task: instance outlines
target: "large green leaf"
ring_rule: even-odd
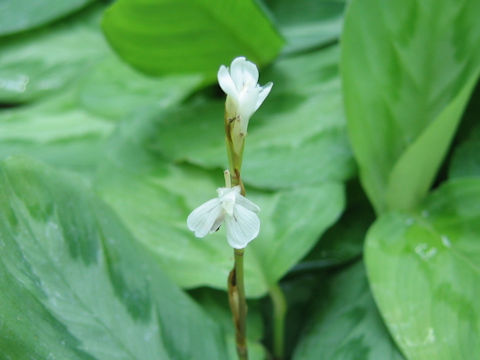
[[[225,345],[219,329],[190,299],[171,283],[159,269],[149,253],[139,246],[115,215],[76,177],[59,173],[29,160],[15,158],[3,162],[0,166],[0,287],[2,298],[0,305],[0,346],[2,359],[24,360],[29,359],[137,359],[226,359]]]
[[[326,286],[321,287],[315,297],[313,309],[309,324],[300,341],[294,355],[293,360],[400,360],[404,359],[391,338],[382,320],[374,302],[369,287],[362,261],[354,265],[330,278]]]
[[[414,207],[427,192],[454,134],[463,110],[478,76],[480,65],[480,26],[476,16],[480,11],[480,2],[473,0],[429,0],[420,2],[415,0],[395,0],[386,2],[379,0],[353,0],[347,13],[342,41],[342,77],[349,133],[360,170],[361,179],[370,199],[379,213],[389,209],[409,209]]]
[[[369,279],[375,298],[383,316],[394,338],[408,358],[412,360],[430,360],[473,359],[480,358],[480,305],[479,301],[480,289],[480,179],[453,179],[433,193],[417,213],[390,213],[381,217],[369,232],[365,252]]]
[[[154,253],[165,271],[183,287],[211,286],[222,289],[226,288],[226,278],[232,266],[232,250],[227,244],[223,230],[202,239],[196,239],[186,226],[186,218],[193,209],[216,195],[215,189],[223,185],[223,170],[210,172],[190,166],[180,166],[167,163],[161,158],[148,151],[149,138],[156,136],[154,125],[147,119],[137,118],[120,128],[113,139],[110,158],[103,163],[103,168],[98,177],[97,186],[101,195],[119,214],[136,237]],[[249,297],[261,296],[267,292],[269,285],[279,280],[315,243],[319,235],[337,219],[343,209],[343,185],[333,182],[328,182],[319,185],[271,193],[247,190],[248,196],[262,208],[260,215],[262,226],[260,235],[246,250],[246,290]]]
[[[280,60],[262,75],[262,79],[275,82],[271,94],[249,123],[249,132],[246,142],[242,175],[245,182],[259,187],[276,189],[310,185],[327,181],[343,181],[354,173],[353,159],[346,133],[338,72],[338,47],[331,47],[324,50],[310,54]],[[208,168],[224,168],[227,164],[223,122],[224,100],[201,100],[190,102],[183,106],[161,114],[151,146],[158,150],[164,155],[177,161],[186,161]]]
[[[234,57],[242,55],[260,65],[271,61],[278,53],[282,45],[283,41],[271,24],[253,0],[238,1],[234,0],[118,0],[105,14],[103,25],[105,33],[112,46],[126,61],[142,71],[156,75],[171,73],[201,73],[212,81],[220,64],[228,64]]]
[[[340,35],[343,23],[343,16],[345,5],[345,0],[300,0],[295,1],[287,0],[264,0],[272,12],[282,34],[286,40],[286,45],[283,50],[283,53],[289,53],[307,50],[336,40]]]
[[[41,30],[10,38],[0,43],[0,103],[18,103],[36,100],[45,96],[63,91],[72,86],[76,86],[79,78],[82,82],[79,95],[82,104],[105,116],[114,117],[125,116],[132,110],[147,104],[157,104],[165,106],[181,98],[202,81],[200,76],[173,76],[160,79],[152,79],[141,74],[121,62],[109,47],[102,34],[99,23],[104,7],[98,6],[90,9],[69,20]],[[79,44],[88,44],[88,46],[79,46]]]
[[[0,4],[0,37],[29,29],[46,23],[73,12],[96,0],[37,0],[33,1],[27,0],[2,0]]]

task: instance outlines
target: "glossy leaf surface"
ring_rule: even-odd
[[[103,27],[108,40],[121,57],[136,68],[153,75],[173,73],[200,73],[206,76],[208,80],[214,80],[220,64],[229,64],[236,56],[244,56],[259,65],[267,63],[277,55],[283,43],[282,39],[254,1],[250,0],[239,1],[231,0],[196,0],[192,1],[182,0],[120,0],[113,4],[104,16]]]
[[[375,298],[390,331],[398,344],[409,359],[420,360],[474,359],[480,356],[479,317],[480,308],[478,300],[480,293],[480,185],[479,178],[451,180],[429,196],[419,211],[411,214],[389,213],[380,218],[369,232],[365,251],[368,274]]]
[[[219,328],[183,293],[162,273],[150,255],[138,245],[123,225],[107,206],[96,198],[88,187],[78,177],[59,173],[30,160],[13,158],[0,164],[0,288],[2,295],[0,306],[0,345],[4,359],[143,359],[226,359],[226,349]]]

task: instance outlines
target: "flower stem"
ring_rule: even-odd
[[[237,355],[239,360],[248,360],[248,352],[246,340],[246,325],[247,307],[244,284],[244,249],[234,249],[234,266],[228,277],[228,290],[229,302],[233,317],[235,327]],[[225,115],[225,129],[227,154],[230,168],[231,186],[240,186],[242,195],[246,196],[245,188],[240,176],[245,138],[243,134],[242,139],[236,149],[232,137],[232,127],[237,119],[237,117],[229,118],[226,110]]]
[[[287,310],[287,305],[284,293],[279,285],[275,283],[269,287],[269,292],[273,305],[273,346],[274,356],[276,360],[281,360],[284,356],[284,344],[285,318]]]
[[[244,286],[244,269],[243,265],[244,255],[244,249],[234,249],[234,267],[229,276],[228,283],[228,290],[230,307],[232,312],[236,335],[236,347],[239,360],[248,360],[248,353],[246,339],[246,323],[247,307]]]

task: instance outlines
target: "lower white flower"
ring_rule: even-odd
[[[238,249],[242,249],[246,247],[248,243],[257,237],[260,229],[260,220],[257,214],[260,210],[258,206],[240,194],[240,186],[236,186],[231,188],[227,187],[217,189],[218,197],[210,200],[201,205],[190,213],[187,219],[187,225],[190,230],[194,232],[195,236],[200,238],[204,237],[208,234],[218,230],[222,223],[225,223],[228,243],[234,248]]]

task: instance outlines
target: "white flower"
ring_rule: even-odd
[[[222,223],[225,223],[228,243],[234,248],[238,249],[242,249],[246,247],[248,243],[257,237],[260,229],[260,221],[257,214],[261,208],[240,194],[240,186],[236,186],[232,188],[227,187],[217,189],[218,197],[210,200],[201,205],[192,212],[187,219],[187,225],[190,230],[194,232],[195,236],[201,238],[210,233],[217,231]]]
[[[232,62],[229,70],[226,66],[222,65],[218,72],[218,82],[223,91],[227,94],[226,109],[229,119],[234,119],[239,121],[239,127],[238,131],[244,136],[247,132],[248,123],[250,118],[263,102],[271,90],[273,83],[269,82],[264,86],[260,86],[258,83],[259,72],[255,64],[246,60],[245,57],[237,57]]]

